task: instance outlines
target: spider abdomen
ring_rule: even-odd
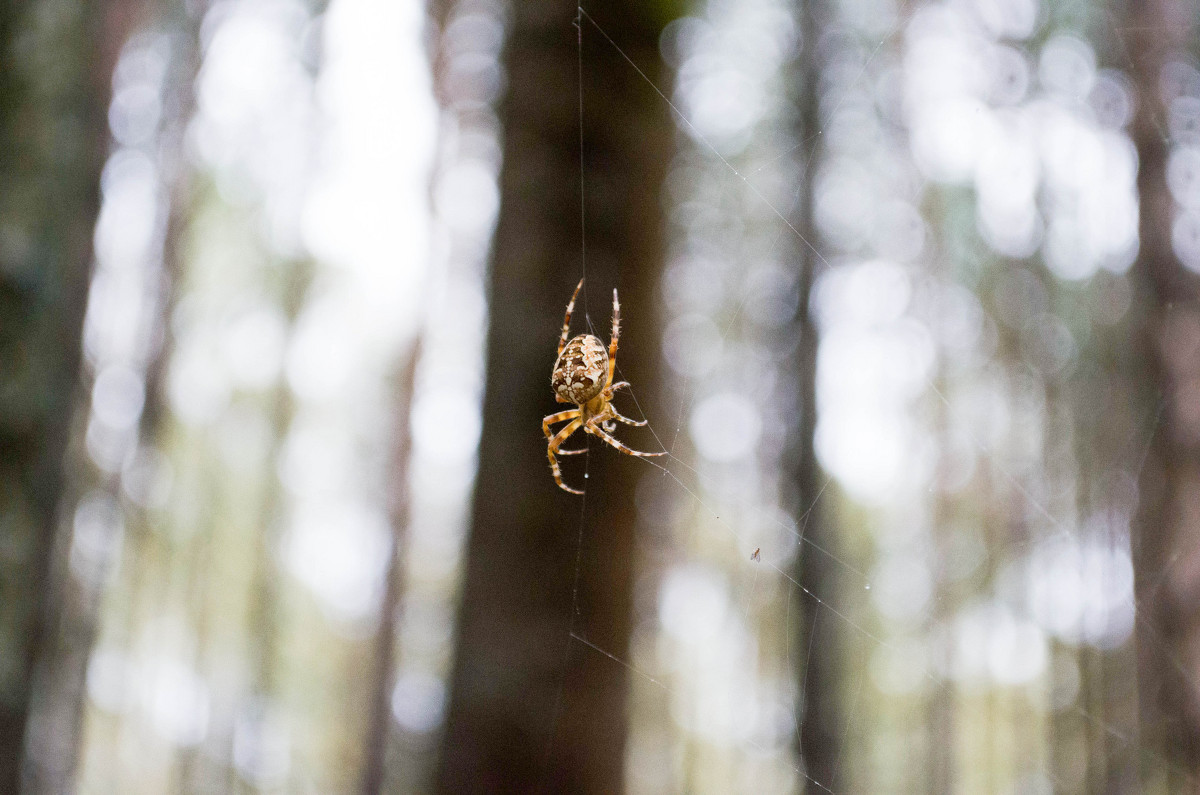
[[[551,380],[552,388],[561,401],[582,405],[598,395],[604,388],[607,376],[608,356],[606,349],[597,337],[585,334],[577,336],[570,340],[557,359]]]

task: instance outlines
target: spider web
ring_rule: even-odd
[[[970,400],[979,398],[973,377],[1021,410],[1030,383],[989,381],[983,364],[994,357],[984,331],[959,346],[938,339],[929,362],[904,361],[915,372],[891,385],[907,423],[929,436],[954,425],[951,453],[984,473],[982,495],[914,451],[916,474],[906,480],[893,470],[892,489],[870,489],[869,476],[855,476],[818,425],[818,452],[826,473],[817,493],[788,515],[786,494],[766,472],[778,460],[778,441],[764,431],[770,409],[756,405],[748,414],[754,442],[735,456],[697,437],[712,416],[713,383],[728,387],[727,362],[704,363],[708,377],[692,377],[697,350],[769,344],[769,334],[746,331],[766,299],[749,289],[715,300],[726,320],[699,325],[703,339],[687,350],[681,329],[696,320],[679,302],[668,308],[667,353],[685,351],[675,397],[663,405],[643,407],[635,385],[628,392],[666,459],[630,462],[651,467],[638,493],[674,529],[695,525],[673,539],[691,558],[661,576],[657,609],[659,626],[636,633],[629,656],[596,645],[576,628],[587,496],[580,500],[570,639],[632,673],[635,693],[648,688],[665,698],[632,699],[657,705],[657,714],[635,709],[628,757],[631,792],[682,788],[648,772],[670,768],[662,737],[678,733],[718,755],[738,756],[751,778],[733,780],[733,787],[761,789],[764,781],[830,792],[894,786],[905,776],[914,789],[924,782],[910,759],[905,768],[905,730],[927,731],[921,711],[904,701],[932,701],[941,692],[1013,699],[1012,692],[1041,693],[1038,723],[1048,744],[1056,742],[1053,728],[1077,717],[1118,744],[1118,750],[1136,743],[1136,716],[1116,708],[1114,719],[1093,711],[1095,696],[1080,692],[1081,658],[1090,648],[1119,660],[1131,654],[1132,631],[1151,632],[1133,597],[1128,527],[1136,497],[1115,505],[1117,517],[1098,530],[1095,511],[1068,508],[1040,478],[1079,485],[1097,476],[1077,461],[1065,476],[1051,459],[1067,430],[1053,424],[1043,400],[1036,454],[1014,452],[1015,423],[998,423]],[[790,246],[811,249],[818,261],[814,301],[822,329],[820,402],[828,404],[829,336],[837,342],[852,325],[877,336],[911,332],[916,322],[935,329],[953,325],[957,314],[988,311],[974,304],[958,284],[980,288],[980,274],[953,272],[947,263],[953,241],[927,239],[896,256],[887,247],[904,239],[901,230],[883,241],[854,240],[854,218],[817,209],[820,242],[804,234],[790,221],[799,193],[780,184],[808,165],[816,151],[816,139],[789,144],[779,132],[787,56],[758,69],[775,105],[738,131],[703,128],[697,60],[720,72],[722,38],[787,19],[788,35],[802,38],[784,3],[761,2],[750,6],[710,2],[697,17],[672,25],[680,80],[672,94],[649,77],[580,5],[577,20],[581,55],[585,31],[613,48],[670,109],[679,126],[684,152],[675,170],[692,168],[692,199],[698,194],[754,231],[733,232],[735,252],[722,267],[725,275],[769,264],[768,283],[787,268],[776,264]],[[1036,6],[1005,9],[982,2],[973,10],[953,3],[912,8],[904,18],[853,19],[854,9],[833,22],[840,46],[823,56],[822,69],[837,76],[823,92],[820,135],[844,132],[848,116],[860,118],[900,69],[917,69],[921,45],[937,40],[937,25],[961,25],[944,36],[973,37],[1008,54],[1036,31],[1052,35],[1041,48],[1040,88],[1030,85],[1007,107],[1059,101],[1085,120],[1092,119],[1097,137],[1124,136],[1122,120],[1089,115],[1063,95],[1089,81],[1094,96],[1120,83],[1096,66],[1091,46],[1072,34],[1072,20],[1043,20]],[[852,669],[841,697],[845,717],[842,758],[873,753],[878,758],[820,781],[795,757],[806,702],[811,642],[796,692],[793,609],[812,611],[812,622],[839,622]],[[1068,300],[1089,297],[1073,287],[1119,284],[1137,246],[1126,239],[1090,246],[1090,262],[1065,263],[1047,232],[1006,237],[984,207],[975,231],[998,257],[1025,262],[1044,281],[1042,293],[1068,292]],[[973,181],[982,201],[998,191],[983,175],[962,174],[951,153],[940,161],[922,150],[920,121],[895,119],[876,147],[911,147],[908,179],[893,179],[890,198],[907,204],[921,223],[919,196]],[[969,792],[1016,786],[1039,792],[1066,786],[1036,731],[1031,760],[1021,760],[1021,743],[981,753],[986,771],[968,772],[973,751],[958,751],[949,764]],[[967,574],[948,576],[929,567],[965,568],[981,551],[956,538],[936,538],[946,503],[1011,498],[1013,520],[1029,526],[1024,535],[983,549]],[[1136,481],[1162,416],[1162,399],[1151,409],[1125,418],[1124,441],[1110,468]],[[792,573],[796,554],[823,555],[840,573],[836,593],[818,594],[800,584]],[[1108,587],[1118,593],[1092,612],[1077,603],[1081,595],[1054,597],[1040,607],[1048,579],[1067,573],[1084,597]],[[664,295],[680,287],[697,292],[696,279],[713,273],[696,256],[679,255],[665,275]],[[808,523],[821,504],[852,550],[839,555],[805,536]],[[681,651],[736,658],[716,681],[680,665]],[[866,505],[874,536],[853,530],[829,503],[836,499]],[[728,714],[705,724],[700,681],[723,688]],[[1016,368],[1041,369],[1047,390],[1061,384],[1076,362],[1054,368],[1025,353]],[[583,64],[580,56],[581,237],[586,224],[586,175],[583,160]],[[671,600],[713,596],[721,609],[710,615],[681,610]],[[1165,661],[1191,683],[1192,675],[1161,638],[1156,641]],[[1068,190],[1045,176],[1048,218],[1061,211],[1053,192]],[[870,281],[888,280],[907,300],[890,302],[885,290],[870,288]],[[825,157],[846,172],[846,152],[831,142]],[[907,523],[926,524],[895,543],[886,536]],[[837,180],[819,181],[816,202],[830,195]],[[682,772],[693,790],[705,791],[695,769]],[[1122,31],[1109,15],[1104,28],[1122,44]],[[905,580],[896,569],[916,561],[919,571]],[[776,457],[763,456],[754,442],[776,446]],[[873,583],[882,581],[885,593],[870,604]],[[916,609],[887,605],[913,595]],[[765,170],[783,170],[785,179],[761,179]],[[978,640],[986,652],[972,656],[966,644]],[[587,279],[586,246],[581,246],[580,273]],[[689,232],[675,227],[676,249]],[[595,334],[583,291],[586,325]]]
[[[808,42],[783,0],[712,0],[670,27],[662,46],[679,79],[655,86],[620,38],[579,9],[580,45],[612,48],[673,116],[679,151],[666,182],[673,242],[662,282],[667,393],[621,396],[651,422],[646,432],[670,458],[618,463],[640,469],[636,529],[654,586],[635,591],[637,622],[628,649],[607,648],[583,630],[579,592],[585,534],[601,535],[580,498],[571,617],[562,649],[630,672],[629,792],[1131,790],[1129,757],[1143,766],[1142,789],[1161,792],[1181,776],[1146,737],[1163,728],[1141,718],[1133,631],[1154,663],[1195,688],[1194,665],[1154,628],[1133,594],[1129,527],[1151,438],[1169,414],[1163,397],[1121,401],[1108,354],[1127,351],[1134,290],[1125,274],[1136,251],[1135,165],[1127,129],[1135,103],[1128,72],[1138,35],[1100,6],[991,0],[950,0],[893,7],[868,0],[839,4],[819,42]],[[476,448],[485,326],[484,263],[496,210],[502,8],[487,2],[457,2],[443,31],[445,58],[433,71],[455,134],[435,137],[433,101],[418,40],[415,5],[336,3],[321,26],[287,3],[218,3],[208,33],[196,132],[236,238],[291,261],[301,227],[318,232],[316,290],[290,327],[258,270],[229,255],[227,233],[202,235],[196,273],[219,261],[239,277],[197,280],[171,355],[170,407],[185,431],[130,478],[132,557],[90,662],[85,786],[133,789],[182,754],[206,774],[210,750],[223,786],[235,775],[258,787],[345,788],[345,732],[358,702],[302,676],[260,703],[246,682],[229,682],[226,654],[197,635],[229,618],[230,656],[255,659],[261,634],[200,596],[248,588],[236,571],[209,577],[211,554],[260,559],[266,583],[276,545],[290,574],[284,601],[311,605],[278,640],[278,656],[320,673],[329,660],[358,660],[386,538],[382,456],[364,456],[395,409],[384,386],[399,340],[419,332],[423,351],[411,415],[413,459],[406,581],[391,700],[395,788],[426,789],[452,648],[451,623]],[[249,511],[211,525],[187,498],[166,519],[157,518],[172,469],[185,481],[174,493],[239,493],[247,477],[234,461],[286,428],[252,432],[265,407],[221,413],[235,388],[262,397],[288,337],[287,390],[305,409],[277,456],[288,493],[263,492],[270,511],[299,519],[278,538]],[[812,307],[821,328],[817,452],[826,473],[811,494],[799,493],[780,465],[796,411],[789,371],[798,255],[819,255]],[[1172,145],[1177,257],[1200,271],[1195,152],[1200,83],[1194,64],[1178,62],[1163,81],[1173,114],[1154,125]],[[341,44],[319,95],[344,101],[337,152],[352,153],[301,224],[298,199],[315,123],[305,59],[288,44],[323,29]],[[133,235],[160,146],[130,128],[105,179],[106,218],[98,229],[100,275],[139,260],[111,234]],[[817,776],[797,753],[810,695],[829,695],[808,663],[827,649],[797,639],[800,621],[838,629],[841,768]],[[116,481],[111,495],[88,495],[75,515],[69,567],[98,588],[122,531]],[[121,112],[151,118],[161,109],[129,98],[156,96],[170,37],[162,32],[132,47]],[[821,58],[820,131],[797,142],[788,62],[815,46]],[[421,216],[428,168],[436,169],[431,252],[392,222]],[[127,357],[123,306],[135,306],[145,273],[117,286],[132,296],[109,307],[119,335],[88,342]],[[804,198],[796,187],[819,142],[813,231],[789,221]],[[244,211],[243,170],[284,225],[267,236]],[[125,425],[138,390],[110,378],[94,397]],[[803,554],[837,574],[829,590],[804,588],[791,572]],[[1138,575],[1165,589],[1188,572],[1183,555]],[[835,547],[808,535],[818,513],[835,528]],[[396,296],[434,305],[414,332],[421,311],[397,312]],[[121,456],[103,455],[88,429],[90,455],[113,473]],[[225,344],[230,298],[246,310]],[[588,182],[581,151],[581,227],[587,223]],[[546,714],[552,756],[562,703]],[[379,388],[338,390],[349,376]],[[311,643],[318,628],[331,630],[329,648]],[[607,301],[595,324],[607,333]]]
[[[784,635],[790,645],[790,617],[793,592],[798,591],[877,643],[886,645],[887,641],[862,627],[804,586],[783,567],[789,565],[786,558],[762,558],[761,547],[750,544],[733,524],[721,518],[717,508],[701,492],[710,487],[713,480],[676,453],[685,414],[695,395],[689,396],[693,389],[686,374],[670,443],[666,443],[651,422],[647,427],[660,448],[668,452],[669,465],[645,459],[714,522],[740,550],[744,559],[765,566],[789,585],[785,604]],[[579,116],[580,132],[581,238],[586,230],[586,175],[583,156],[583,95],[582,49],[585,24],[616,50],[625,61],[671,110],[681,127],[686,129],[705,152],[715,158],[733,178],[740,181],[783,227],[774,233],[769,252],[776,252],[788,231],[812,252],[824,267],[831,266],[820,251],[801,233],[780,208],[731,163],[580,5],[575,25],[579,30]],[[669,685],[619,655],[592,642],[577,631],[576,620],[579,616],[578,591],[583,535],[587,523],[585,495],[581,500],[571,612],[570,638],[626,669],[643,681],[674,698],[679,696]],[[870,590],[870,581],[863,571],[818,545],[803,534],[806,524],[833,478],[826,475],[822,486],[800,518],[799,530],[778,518],[771,519],[775,527],[787,533],[796,546],[807,545],[818,553],[828,557],[859,580],[863,589]],[[721,334],[723,340],[729,337],[749,297],[744,294]],[[830,787],[803,772],[801,764],[787,763],[791,771],[820,790],[833,792]],[[782,160],[801,148],[815,149],[814,141],[806,141],[775,157],[774,161]],[[637,397],[636,386],[628,389],[642,419],[650,419]],[[799,743],[800,723],[793,708],[791,722],[795,739]],[[586,242],[581,242],[581,270],[586,283]],[[887,38],[881,40],[862,67],[863,74]],[[585,290],[585,316],[590,332],[597,332],[587,309]],[[756,570],[746,606],[757,589],[759,575]],[[676,473],[676,468],[696,479],[691,486]],[[761,742],[750,740],[750,746],[761,752],[769,751]],[[786,669],[792,669],[791,651],[785,651]],[[792,200],[789,214],[800,197],[797,193]],[[553,753],[553,741],[551,737],[546,753]],[[588,478],[587,459],[585,455],[584,479]],[[556,702],[554,723],[560,706]],[[811,658],[811,643],[806,654]],[[764,163],[757,171],[772,164]]]

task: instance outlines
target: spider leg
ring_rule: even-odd
[[[598,437],[619,451],[628,455],[639,457],[654,457],[667,455],[667,451],[650,453],[646,452],[636,451],[628,447],[606,432],[593,420],[584,426],[584,431],[590,433]]]
[[[583,284],[583,279],[581,279],[576,288],[569,303],[566,308],[565,318],[558,347],[558,355],[562,354],[568,340],[569,328],[571,318],[573,311],[576,298]]]
[[[607,384],[611,385],[613,380],[616,364],[616,358],[618,347],[620,324],[620,307],[616,288],[613,289],[613,305],[612,328],[610,344],[608,351],[608,375]]]
[[[550,426],[556,423],[582,416],[579,409],[572,409],[560,412],[544,417],[542,424],[543,432],[548,442],[552,437]]]
[[[579,409],[573,409],[564,411],[545,417],[542,425],[544,434],[548,442],[552,439],[552,435],[550,425],[558,422],[580,417],[581,413]],[[587,452],[586,448],[572,450],[557,450],[555,454],[562,455],[570,455],[579,454]]]
[[[648,425],[648,420],[636,421],[621,414],[614,408],[611,409],[615,419],[625,424],[637,427]]]
[[[583,425],[583,420],[576,416],[549,441],[547,453],[553,476],[558,486],[564,490],[576,494],[583,494],[583,490],[576,490],[566,485],[563,481],[561,471],[555,455],[559,448],[571,434]]]
[[[632,426],[640,427],[646,425],[648,421],[636,421],[622,415],[610,404],[609,409],[616,420]],[[630,383],[626,381],[622,381],[610,386],[607,393],[610,400],[613,394],[621,388],[630,387]]]

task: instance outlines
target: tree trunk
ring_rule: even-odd
[[[1161,402],[1161,419],[1155,429],[1139,480],[1139,504],[1133,538],[1138,613],[1139,679],[1142,745],[1152,750],[1153,768],[1143,771],[1155,779],[1163,775],[1189,780],[1194,787],[1200,770],[1200,693],[1194,684],[1200,672],[1200,417],[1194,408],[1200,403],[1200,278],[1182,268],[1172,249],[1171,228],[1175,209],[1165,177],[1170,145],[1161,79],[1163,66],[1175,59],[1186,60],[1185,37],[1198,10],[1178,0],[1130,1],[1127,9],[1127,44],[1139,97],[1132,131],[1139,159],[1140,249],[1133,273],[1143,309],[1138,339],[1145,371],[1138,375],[1157,387]]]
[[[490,278],[491,309],[480,463],[459,620],[456,660],[436,787],[439,792],[620,792],[623,788],[627,671],[577,638],[624,658],[632,619],[634,483],[648,471],[648,463],[622,455],[592,438],[589,455],[563,459],[566,481],[589,492],[582,498],[557,489],[548,468],[540,425],[543,416],[567,408],[552,399],[549,383],[564,308],[581,274],[588,278],[576,308],[573,334],[591,329],[607,341],[613,286],[621,291],[623,321],[618,375],[630,382],[646,407],[659,348],[655,331],[654,292],[664,250],[659,192],[675,131],[664,102],[600,32],[601,28],[660,87],[666,83],[658,52],[661,6],[622,0],[595,10],[597,28],[586,16],[579,20],[583,44],[580,57],[570,4],[533,0],[512,5],[506,57],[508,93],[502,108],[505,148],[500,182],[501,204]],[[580,155],[578,57],[583,58],[583,150],[587,198],[586,270],[580,266]],[[637,450],[653,444],[648,432],[621,426],[618,435]],[[620,399],[623,413],[637,415],[627,396]]]
[[[800,270],[798,310],[794,333],[798,336],[799,396],[800,414],[795,432],[796,479],[799,503],[795,508],[805,542],[797,559],[796,579],[804,589],[799,662],[800,702],[796,711],[800,718],[799,749],[805,775],[821,786],[832,787],[840,765],[843,718],[840,705],[841,661],[839,619],[817,602],[836,603],[837,562],[817,548],[837,555],[834,528],[817,501],[823,483],[814,448],[816,417],[817,330],[809,308],[819,255],[813,247],[819,236],[814,223],[814,184],[821,148],[819,39],[824,19],[824,3],[800,2],[802,38],[799,67],[800,89],[797,140],[806,143],[798,208],[793,226],[804,234],[804,241],[796,241],[796,256]]]
[[[136,0],[113,0],[95,3],[3,3],[0,7],[0,198],[0,540],[0,772],[0,791],[13,792],[20,787],[35,662],[54,622],[51,565],[59,529],[67,450],[74,410],[80,401],[81,332],[92,257],[92,237],[99,206],[100,178],[109,140],[107,115],[114,61],[141,3]]]

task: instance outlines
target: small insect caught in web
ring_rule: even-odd
[[[553,476],[559,487],[571,493],[580,494],[585,492],[569,487],[564,483],[556,455],[572,455],[586,452],[586,448],[562,450],[561,445],[580,428],[625,454],[640,457],[666,456],[666,451],[653,453],[635,451],[611,436],[617,422],[643,427],[648,421],[635,421],[620,414],[611,404],[615,392],[622,387],[630,387],[628,382],[613,383],[620,326],[620,309],[616,288],[613,291],[612,330],[607,352],[600,339],[590,334],[582,334],[568,340],[570,322],[576,299],[584,283],[581,278],[567,306],[551,381],[556,400],[561,403],[574,403],[577,408],[546,416],[543,420],[543,431],[548,443],[548,458]],[[552,436],[550,425],[564,421],[569,423]]]
[[[750,560],[756,562],[760,562],[761,560],[760,548],[756,548],[750,556]]]

